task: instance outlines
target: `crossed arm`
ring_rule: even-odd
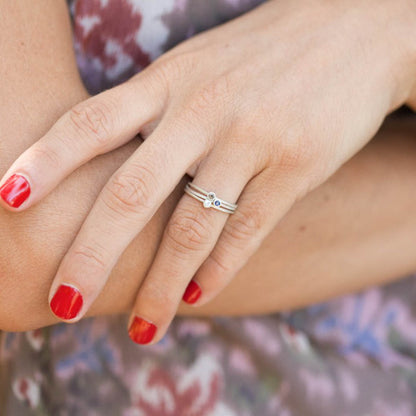
[[[304,305],[399,277],[416,270],[416,257],[413,251],[416,220],[413,210],[416,200],[413,190],[416,182],[416,121],[410,120],[405,124],[397,122],[386,126],[375,140],[345,165],[327,182],[296,204],[265,241],[258,251],[228,287],[215,300],[200,308],[181,306],[179,313],[197,315],[235,315],[272,312]],[[4,58],[0,63],[0,94],[2,101],[0,108],[0,176],[20,153],[38,139],[63,112],[87,96],[78,75],[73,55],[66,7],[64,1],[42,0],[32,4],[0,0],[0,11],[6,18],[0,20],[0,47]],[[138,139],[117,150],[95,159],[75,172],[43,201],[26,212],[17,215],[0,210],[0,328],[6,330],[22,330],[53,324],[55,320],[48,307],[47,294],[58,265],[101,189],[111,175],[141,143]],[[184,179],[145,228],[130,245],[114,269],[107,285],[89,313],[94,315],[127,312],[151,263],[168,219],[183,191]]]

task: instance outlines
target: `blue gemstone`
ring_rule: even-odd
[[[214,203],[214,205],[218,207],[219,205],[220,207],[220,201],[218,200],[217,199]]]

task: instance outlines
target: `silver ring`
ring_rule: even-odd
[[[230,203],[219,198],[212,191],[208,192],[188,181],[184,191],[189,195],[194,198],[202,202],[205,208],[212,208],[229,214],[233,214],[237,208],[237,204]]]

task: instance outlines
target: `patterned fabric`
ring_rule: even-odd
[[[412,276],[393,284],[290,313],[260,317],[201,319],[177,318],[165,338],[153,347],[137,347],[126,335],[126,317],[88,319],[74,325],[62,325],[25,333],[0,333],[0,415],[9,416],[107,416],[411,416],[416,414],[416,311],[413,300],[416,293],[416,279]],[[81,73],[90,91],[96,92],[121,82],[144,67],[174,44],[196,33],[247,11],[261,1],[236,0],[79,0],[71,4],[74,21],[74,44]]]
[[[264,0],[148,0],[79,0],[73,2],[72,7],[74,17],[75,44],[80,72],[91,93],[95,93],[124,81],[141,70],[160,55],[171,47],[196,33],[206,30],[250,10]]]

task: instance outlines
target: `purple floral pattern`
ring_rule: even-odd
[[[416,415],[416,310],[413,299],[416,288],[415,277],[411,276],[393,284],[286,314],[243,318],[189,319],[177,318],[163,340],[156,345],[145,348],[136,347],[126,336],[126,317],[88,319],[74,325],[59,325],[22,334],[0,333],[0,414],[7,416],[97,415],[128,416],[408,416]],[[76,0],[70,2],[74,25],[74,45],[81,74],[88,89],[94,92],[116,85],[144,68],[166,50],[187,37],[230,19],[255,7],[262,0],[160,0],[156,2],[140,0]]]

